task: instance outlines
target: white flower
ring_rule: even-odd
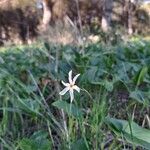
[[[69,83],[66,83],[62,81],[62,84],[65,86],[67,86],[58,94],[63,95],[67,92],[69,91],[71,102],[71,104],[74,98],[74,90],[77,90],[75,91],[80,92],[80,88],[76,85],[75,84],[76,81],[80,74],[77,74],[72,80],[72,70],[71,70],[68,75],[68,77]]]

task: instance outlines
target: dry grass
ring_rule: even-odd
[[[31,0],[0,0],[0,9],[3,10],[7,10],[20,8],[24,8],[28,6],[34,6],[36,1],[35,0],[29,1]]]

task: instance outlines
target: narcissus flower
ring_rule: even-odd
[[[65,87],[59,94],[62,95],[67,94],[65,93],[69,91],[71,103],[72,103],[72,102],[74,99],[74,90],[77,90],[75,91],[80,92],[80,88],[76,85],[75,84],[76,81],[80,74],[77,74],[72,80],[72,70],[71,70],[68,75],[68,77],[69,83],[65,83],[63,80],[62,83]]]

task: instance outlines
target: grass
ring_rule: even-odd
[[[136,41],[125,44],[120,44],[113,46],[104,46],[99,43],[95,44],[87,45],[83,48],[70,46],[58,46],[47,43],[43,43],[30,46],[4,48],[0,53],[0,120],[0,149],[17,150],[32,150],[69,149],[75,150],[84,149],[126,149],[146,148],[150,150],[150,119],[150,112],[149,110],[150,98],[149,94],[150,90],[150,72],[149,68],[150,60],[150,42]],[[59,93],[63,88],[61,80],[67,82],[69,70],[73,70],[74,75],[81,73],[77,85],[82,89],[80,93],[75,93],[75,99],[71,105],[68,93],[60,98]]]

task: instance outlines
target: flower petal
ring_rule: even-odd
[[[73,81],[72,80],[72,69],[69,73],[69,82],[71,85]]]
[[[74,99],[74,94],[73,89],[71,89],[69,90],[71,103],[72,103],[72,102]]]
[[[77,74],[73,79],[73,83],[74,85],[77,79],[80,75],[81,74]]]
[[[60,93],[58,94],[63,95],[69,90],[69,87],[64,88]]]
[[[63,82],[65,81],[61,81],[64,86],[69,86],[71,84],[67,83]]]
[[[78,92],[80,92],[80,88],[78,86],[74,85],[73,88],[74,89]]]

